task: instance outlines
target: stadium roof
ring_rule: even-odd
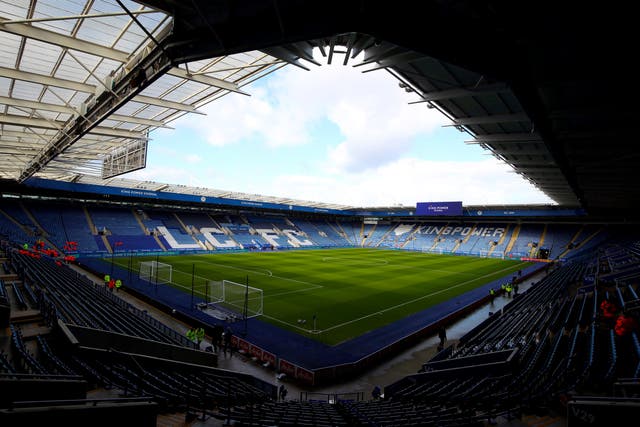
[[[199,196],[203,196],[207,198],[218,198],[288,205],[302,206],[323,209],[344,210],[355,209],[351,206],[314,201],[247,193],[199,187],[188,186],[179,184],[170,184],[138,180],[119,178],[113,178],[106,180],[88,175],[84,175],[74,182],[74,183],[133,189],[146,190],[154,192],[160,191],[169,193]]]
[[[250,51],[168,66],[165,72],[142,90],[134,94],[123,89],[116,95],[114,105],[100,115],[97,125],[73,135],[73,124],[87,115],[103,94],[117,91],[116,82],[122,79],[172,26],[172,18],[165,13],[131,2],[120,5],[113,1],[34,0],[30,2],[1,1],[0,18],[0,153],[0,178],[23,179],[33,174],[46,178],[62,180],[78,180],[84,174],[104,177],[127,172],[123,168],[144,166],[146,145],[150,130],[169,126],[171,121],[184,114],[197,113],[199,107],[231,92],[244,93],[242,87],[286,64],[262,52]]]
[[[68,180],[86,179],[82,175],[113,176],[144,164],[143,153],[148,132],[235,90],[285,64],[307,67],[317,63],[310,52],[319,47],[329,63],[339,48],[344,54],[344,63],[364,51],[367,72],[382,68],[396,76],[405,90],[417,93],[426,107],[437,108],[451,119],[451,125],[468,134],[468,142],[482,145],[562,206],[581,206],[592,214],[616,214],[636,207],[640,192],[636,171],[640,152],[630,141],[636,138],[634,118],[637,108],[634,68],[619,63],[635,51],[632,12],[571,2],[443,1],[379,1],[242,1],[182,0],[108,1],[34,0],[18,4],[3,1],[0,25],[3,54],[0,75],[3,109],[0,119],[0,177],[22,181],[31,176]]]

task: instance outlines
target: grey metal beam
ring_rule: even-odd
[[[128,14],[124,12],[113,12],[111,13],[99,13],[89,14],[71,15],[50,17],[36,18],[13,20],[9,20],[2,22],[7,25],[40,22],[47,22],[69,20],[99,18],[118,16],[124,16]],[[156,10],[147,9],[129,12],[134,15],[162,13]]]
[[[528,174],[524,177],[531,180],[541,181],[552,182],[562,182],[566,183],[566,179],[565,178],[561,176],[551,175],[538,175]]]
[[[508,86],[503,83],[498,83],[496,84],[486,85],[473,88],[460,87],[445,90],[422,93],[421,95],[424,101],[434,101],[452,99],[465,97],[469,97],[486,94],[508,92],[509,90]]]
[[[357,33],[351,33],[348,38],[346,48],[347,48],[345,56],[343,63],[343,67],[347,65],[353,48],[355,42],[357,38]]]
[[[482,116],[477,116],[465,118],[457,118],[453,120],[453,124],[450,126],[471,125],[492,124],[497,123],[520,122],[529,122],[532,120],[524,113],[515,113],[511,114],[492,115]]]
[[[228,82],[224,80],[209,76],[200,74],[190,74],[185,70],[181,68],[177,67],[173,67],[166,73],[176,77],[187,79],[207,85],[234,92],[246,95],[250,95],[249,94],[239,89],[238,85],[234,83]]]
[[[335,47],[336,37],[334,36],[333,38],[332,36],[329,42],[329,52],[327,62],[328,65],[331,65]]]
[[[37,118],[7,114],[0,114],[0,124],[7,124],[22,127],[34,128],[51,129],[60,129],[64,126],[65,122],[58,122],[51,120],[51,121],[43,119]]]
[[[531,146],[525,146],[525,148],[519,149],[517,147],[511,146],[507,148],[497,148],[494,146],[489,149],[497,154],[511,156],[516,155],[520,155],[527,156],[525,155],[538,156],[550,156],[550,154],[546,147],[542,146],[541,149],[534,149],[528,148]]]
[[[52,104],[7,97],[3,96],[0,96],[0,104],[4,104],[10,106],[15,106],[37,110],[43,110],[57,112],[59,113],[72,114],[76,113],[76,110],[70,107],[64,105]]]
[[[131,99],[131,101],[146,104],[167,108],[193,113],[205,115],[205,113],[198,111],[194,106],[187,104],[151,97],[143,95],[137,95]]]
[[[358,67],[385,60],[391,61],[395,57],[401,58],[407,55],[416,55],[416,52],[410,51],[398,46],[388,43],[382,43],[379,45],[373,46],[365,51],[365,57],[361,63],[354,65],[354,67]],[[420,55],[420,57],[424,57],[424,55]]]
[[[59,47],[71,49],[110,59],[124,63],[128,61],[129,55],[125,52],[94,43],[82,40],[69,36],[30,25],[18,23],[12,23],[8,20],[0,18],[0,29],[3,31],[28,38],[59,46]]]
[[[162,121],[143,118],[132,116],[128,116],[116,114],[111,114],[106,120],[114,121],[118,121],[127,123],[138,124],[153,127],[157,127],[169,129],[175,129],[172,127],[167,125]]]
[[[4,115],[0,114],[0,123],[9,124],[17,126],[21,126],[30,128],[51,129],[62,129],[66,123],[64,122],[34,118],[12,115]],[[147,139],[146,135],[139,132],[134,132],[127,130],[102,127],[94,127],[89,133],[91,134],[114,137],[132,139]]]
[[[313,45],[306,41],[304,42],[299,42],[286,45],[287,48],[298,55],[301,58],[318,66],[322,65],[313,57]]]
[[[288,49],[279,46],[272,47],[261,49],[261,51],[269,55],[277,58],[290,64],[303,69],[309,72],[310,69],[301,64],[298,60],[300,58],[299,54],[295,54]]]
[[[38,150],[38,147],[32,147],[28,148],[23,146],[13,146],[15,145],[8,146],[4,145],[0,145],[0,155],[18,155],[26,157],[25,162],[32,156],[37,154]],[[0,162],[4,162],[10,160],[5,157],[1,156],[0,157],[1,158]]]
[[[77,39],[77,38],[25,24],[16,23],[0,18],[0,29],[7,32],[47,43],[53,44],[60,47],[102,57],[123,63],[127,63],[131,59],[131,55],[126,52],[89,42]],[[229,82],[209,76],[193,75],[189,74],[184,70],[178,67],[173,67],[166,73],[173,76],[190,80],[227,90],[244,94],[247,92],[240,91],[237,84]]]
[[[513,165],[514,167],[518,168],[518,165],[540,165],[547,166],[547,165],[552,167],[555,166],[555,162],[553,159],[543,160],[520,160],[508,159],[504,159],[504,161],[508,163]]]
[[[6,137],[11,138],[32,139],[38,141],[40,141],[39,144],[41,147],[43,139],[50,139],[55,134],[51,133],[40,133],[30,132],[12,131],[2,130],[0,133],[0,138]],[[81,141],[89,141],[102,142],[104,138],[99,138],[93,137],[89,135],[85,135]]]
[[[13,148],[22,149],[26,151],[31,150],[40,150],[43,145],[42,140],[38,139],[27,139],[23,139],[12,141],[3,140],[0,147],[7,148]]]
[[[28,82],[41,84],[47,86],[53,86],[71,90],[90,93],[94,93],[96,88],[95,86],[74,81],[47,76],[35,73],[28,72],[4,67],[0,67],[0,77],[4,77]]]
[[[560,176],[565,177],[560,169],[553,167],[530,167],[524,166],[518,169],[514,172],[525,175],[537,175],[544,174],[550,176]]]
[[[351,53],[351,58],[355,58],[357,56],[365,49],[370,45],[372,45],[376,40],[372,37],[367,35],[361,34],[357,34],[357,39],[353,45]]]
[[[143,50],[146,54],[136,58],[135,64],[127,73],[114,82],[111,91],[103,91],[100,95],[88,108],[86,114],[69,120],[41,153],[33,158],[20,174],[18,181],[22,182],[32,176],[43,168],[57,156],[94,129],[97,125],[164,74],[172,67],[172,59],[168,57],[162,45],[155,44]],[[118,130],[109,129],[110,134],[122,132]]]
[[[148,140],[148,135],[138,132],[134,132],[122,129],[116,129],[104,127],[95,126],[87,133],[89,134],[105,136],[121,138],[140,140]]]
[[[529,178],[530,181],[535,183],[546,188],[559,188],[565,190],[570,190],[566,181],[558,180],[550,180],[542,178],[543,179],[535,179]]]
[[[395,55],[375,61],[353,65],[355,67],[363,65],[368,65],[372,63],[377,63],[378,65],[374,67],[368,68],[362,72],[365,73],[396,66],[402,64],[409,63],[416,60],[424,57],[424,55],[409,51],[401,54]],[[426,100],[422,101],[426,103]]]
[[[464,141],[470,143],[490,143],[494,142],[507,143],[543,143],[542,137],[536,133],[519,133],[515,134],[501,134],[479,135],[475,135],[474,139],[469,141]]]

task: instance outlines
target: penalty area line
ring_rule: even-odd
[[[274,279],[279,279],[285,281],[299,283],[310,286],[311,287],[291,291],[287,291],[269,295],[264,295],[264,298],[268,298],[274,296],[278,296],[301,292],[305,292],[310,290],[324,288],[324,286],[300,280],[283,277],[274,275],[273,272],[267,269],[261,269],[268,273],[264,273],[260,271],[253,270],[232,266],[228,266],[221,264],[201,260],[200,262],[226,268],[238,270],[267,276]]]
[[[335,329],[378,315],[382,315],[382,314],[427,298],[431,297],[458,287],[463,286],[476,280],[492,276],[498,273],[511,269],[511,266],[503,269],[478,277],[457,284],[448,288],[433,292],[393,306],[377,311],[343,323],[332,326],[322,331],[323,332],[328,332]]]
[[[312,334],[315,333],[320,333],[323,331],[317,331],[309,329],[306,329],[299,326],[282,320],[265,314],[264,313],[260,316],[270,319],[274,321],[288,326],[295,329],[308,333]]]
[[[274,277],[272,271],[268,269],[263,268],[259,268],[259,270],[254,270],[246,268],[226,265],[204,260],[200,260],[198,261],[207,264],[214,265],[219,267],[237,270],[271,277]]]

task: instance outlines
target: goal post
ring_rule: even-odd
[[[505,259],[505,256],[503,251],[479,250],[479,256],[483,258],[496,258]]]
[[[172,265],[155,261],[147,261],[145,262],[141,262],[139,266],[139,275],[140,279],[154,284],[172,283]]]
[[[210,304],[214,305],[233,312],[243,319],[246,312],[246,318],[252,318],[263,314],[263,290],[261,289],[227,280],[220,281],[209,281],[209,294]]]
[[[444,254],[444,252],[442,248],[436,248],[426,247],[427,246],[421,248],[422,253],[435,254],[440,254],[440,255]]]

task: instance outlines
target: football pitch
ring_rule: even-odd
[[[189,294],[193,291],[199,297],[211,301],[212,292],[211,281],[227,280],[263,290],[263,313],[259,319],[331,345],[335,345],[435,305],[487,283],[502,278],[507,278],[531,263],[513,260],[432,254],[394,250],[352,248],[348,249],[242,252],[196,255],[136,257],[132,268],[138,272],[141,261],[158,261],[172,266],[172,283],[159,286],[174,286]],[[126,268],[127,260],[120,258],[117,262]]]

